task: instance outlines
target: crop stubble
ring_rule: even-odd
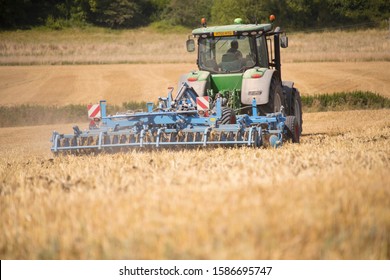
[[[280,149],[229,149],[132,152],[121,154],[103,154],[95,156],[67,156],[53,157],[48,151],[48,140],[52,126],[9,128],[0,129],[1,154],[0,165],[0,202],[1,208],[0,259],[17,258],[42,259],[208,259],[389,259],[390,255],[390,192],[388,174],[390,159],[390,129],[389,110],[315,113],[304,114],[305,130],[301,145],[287,144]]]
[[[248,148],[181,151],[153,151],[78,157],[72,156],[53,157],[49,151],[50,131],[71,132],[71,124],[0,129],[0,259],[390,259],[390,182],[388,176],[390,157],[390,110],[315,113],[304,114],[304,134],[301,145],[288,144],[277,150]],[[0,97],[2,105],[33,104],[60,105],[95,102],[104,97],[113,105],[129,101],[153,100],[164,93],[164,86],[176,85],[178,75],[195,68],[192,55],[177,56],[182,50],[182,39],[169,40],[169,49],[161,48],[167,42],[165,34],[156,45],[156,38],[141,29],[141,33],[123,33],[91,38],[84,34],[40,33],[30,36],[19,33],[2,33],[2,64],[34,64],[148,62],[175,64],[134,65],[4,66],[0,67]],[[283,78],[295,81],[303,94],[359,90],[370,90],[389,97],[388,60],[388,42],[383,40],[384,31],[363,31],[368,40],[361,40],[359,33],[327,33],[290,36],[291,47],[283,55]]]

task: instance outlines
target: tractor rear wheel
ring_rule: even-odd
[[[285,124],[287,128],[287,138],[292,140],[293,143],[299,143],[300,141],[300,128],[298,124],[297,118],[294,116],[288,116],[287,115]]]
[[[276,72],[275,72],[271,80],[269,95],[269,101],[268,103],[263,105],[259,105],[258,107],[263,116],[269,113],[280,112],[282,106],[286,107],[285,106],[285,103],[281,81]]]
[[[303,133],[302,132],[302,122],[303,124],[302,115],[302,104],[300,94],[298,90],[299,89],[293,88],[293,114],[295,117],[297,121],[299,128],[299,134]]]

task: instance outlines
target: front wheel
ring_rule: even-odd
[[[222,115],[220,121],[221,124],[235,124],[236,122],[236,115],[233,109],[232,109],[228,107],[223,107],[222,110]]]

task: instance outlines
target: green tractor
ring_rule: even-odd
[[[209,96],[213,101],[218,97],[222,97],[223,114],[222,121],[229,123],[235,119],[235,114],[251,114],[252,100],[256,100],[258,115],[265,115],[281,111],[287,116],[295,116],[295,118],[287,118],[295,123],[286,123],[292,133],[292,142],[298,142],[302,131],[302,117],[301,100],[299,92],[291,81],[282,81],[281,74],[281,61],[280,48],[288,48],[288,39],[286,35],[279,27],[273,28],[272,23],[260,24],[243,24],[239,18],[231,25],[207,27],[204,19],[202,19],[202,27],[192,30],[192,37],[186,41],[187,52],[195,52],[195,39],[197,40],[198,52],[197,60],[198,70],[183,75],[180,79],[180,84],[186,83],[194,89],[199,96]]]

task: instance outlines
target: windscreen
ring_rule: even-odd
[[[255,52],[256,47],[250,38],[245,36],[239,37],[226,37],[204,38],[199,38],[199,63],[200,69],[216,73],[225,73],[234,72],[232,73],[242,72],[246,69],[255,66],[256,57]]]

